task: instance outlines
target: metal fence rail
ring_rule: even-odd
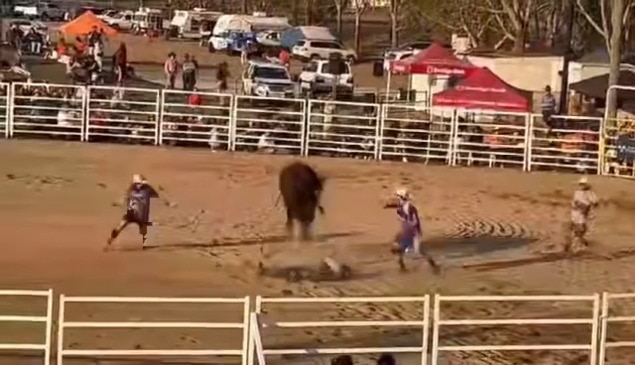
[[[534,351],[538,350],[565,351],[582,350],[590,352],[589,365],[597,364],[597,341],[599,332],[600,294],[583,296],[567,296],[563,295],[537,296],[443,296],[436,294],[434,301],[434,307],[432,335],[432,365],[438,365],[441,352],[504,351]],[[581,325],[582,323],[591,327],[589,342],[581,344],[501,345],[467,345],[453,346],[440,344],[440,332],[442,326],[461,326],[530,325]],[[441,307],[443,302],[511,302],[534,302],[538,301],[545,302],[588,302],[590,311],[589,316],[584,318],[561,318],[505,319],[448,319],[442,318],[442,311]]]
[[[200,92],[97,86],[62,85],[41,83],[0,84],[0,137],[49,138],[71,140],[168,145],[201,146],[215,150],[248,151],[302,155],[317,155],[429,163],[435,161],[451,165],[476,165],[488,167],[518,167],[528,171],[551,170],[635,178],[635,163],[624,150],[626,141],[635,131],[635,121],[623,118],[618,119],[566,116],[553,116],[551,129],[539,115],[479,112],[441,108],[428,108],[422,105],[402,103],[371,103],[269,98]]]
[[[602,309],[600,317],[601,328],[600,332],[599,349],[599,365],[603,365],[610,362],[607,361],[607,350],[614,349],[635,348],[635,339],[614,341],[609,341],[609,324],[627,324],[632,325],[635,321],[635,316],[615,315],[611,315],[611,310],[614,309],[611,304],[616,301],[625,301],[630,300],[631,302],[635,300],[635,293],[603,293],[602,298]]]
[[[250,96],[236,96],[233,109],[233,138],[232,151],[256,151],[268,153],[294,154],[301,155],[304,147],[306,120],[306,104],[305,100]]]
[[[89,86],[87,102],[88,116],[86,120],[86,140],[90,141],[159,144],[159,136],[160,90],[99,86]]]
[[[232,95],[228,94],[201,92],[193,92],[174,90],[165,90],[161,93],[160,134],[158,144],[163,145],[196,146],[204,146],[216,150],[230,150],[231,115],[233,99]]]
[[[51,360],[53,309],[53,292],[51,289],[44,291],[18,290],[0,290],[0,297],[33,297],[46,299],[46,307],[45,312],[41,315],[36,316],[32,315],[0,315],[0,322],[29,323],[40,323],[44,324],[44,340],[40,343],[0,343],[0,351],[14,350],[27,351],[35,351],[42,354],[43,362],[45,365],[49,365]]]
[[[400,160],[404,162],[421,162],[440,161],[449,164],[452,148],[452,143],[454,132],[454,112],[450,110],[422,108],[414,105],[398,105],[386,104],[382,106],[381,129],[381,147],[378,159],[385,160]]]
[[[400,353],[416,353],[421,355],[421,364],[426,365],[427,361],[429,318],[429,295],[418,297],[329,297],[296,298],[288,297],[280,298],[256,297],[255,306],[255,313],[261,316],[265,310],[265,306],[273,304],[289,304],[346,303],[352,304],[357,303],[414,303],[420,305],[421,317],[417,320],[349,320],[327,321],[271,321],[263,317],[261,328],[273,327],[286,328],[331,328],[354,327],[399,327],[420,328],[422,335],[421,346],[409,347],[368,347],[346,348],[278,349],[262,349],[263,356],[282,355],[299,355],[310,354],[314,355],[353,354]],[[253,360],[256,349],[252,346],[249,350],[249,358]]]
[[[506,167],[511,166],[526,169],[526,158],[529,129],[529,116],[525,113],[493,113],[461,111],[457,113],[455,130],[456,134],[452,160],[452,165],[465,165],[470,166],[475,165],[489,167]]]
[[[247,351],[249,339],[249,324],[250,302],[249,297],[239,298],[163,298],[141,297],[85,297],[60,295],[57,343],[57,365],[62,365],[66,357],[92,357],[133,356],[137,357],[158,356],[168,357],[177,356],[240,356],[242,360],[242,365],[247,365]],[[70,349],[65,347],[65,330],[78,328],[108,329],[121,328],[182,328],[223,329],[236,329],[242,331],[242,347],[238,349],[208,350],[162,349],[135,350],[114,349]],[[211,304],[227,303],[241,305],[243,317],[242,322],[148,322],[136,321],[114,322],[107,321],[93,322],[67,321],[67,305],[71,303],[157,303],[190,304],[194,303]]]
[[[0,137],[9,138],[10,136],[10,126],[11,116],[10,118],[11,100],[10,96],[11,86],[7,83],[0,83]]]
[[[381,133],[380,112],[380,104],[331,101],[311,100],[308,104],[308,128],[306,138],[306,149],[304,155],[322,155],[371,159],[379,159]]]
[[[11,118],[9,136],[50,137],[84,141],[84,130],[86,95],[86,88],[82,86],[55,84],[13,83],[10,92],[11,97],[10,112]]]

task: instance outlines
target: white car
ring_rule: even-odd
[[[296,86],[291,77],[287,68],[282,65],[265,61],[250,61],[243,73],[242,80],[243,91],[245,95],[251,95],[264,97],[283,98],[292,98],[296,96]]]
[[[348,49],[340,42],[333,40],[317,40],[305,39],[297,42],[292,48],[292,56],[305,60],[311,60],[328,59],[332,53],[339,53],[342,57],[350,63],[354,63],[357,59],[355,51]]]
[[[403,49],[399,50],[389,50],[384,52],[383,61],[383,67],[385,71],[389,71],[391,62],[396,61],[402,60],[412,56],[420,51],[418,50],[412,50]]]
[[[299,76],[300,87],[302,91],[323,92],[330,92],[333,87],[333,83],[335,82],[336,76],[330,73],[328,60],[314,60],[307,64],[303,69]],[[339,75],[338,88],[350,90],[354,89],[354,79],[350,63],[346,62],[341,63],[345,69],[341,71],[344,71]]]
[[[12,25],[16,25],[20,31],[24,34],[28,33],[33,27],[38,33],[45,34],[48,32],[48,27],[40,21],[22,20],[17,20],[10,23]]]
[[[281,33],[276,31],[267,31],[263,32],[260,32],[256,34],[256,39],[258,43],[264,46],[272,47],[276,47],[280,46],[280,41]]]
[[[103,18],[104,22],[115,29],[128,30],[132,29],[134,14],[134,12],[130,11],[123,11],[112,15],[108,15]]]

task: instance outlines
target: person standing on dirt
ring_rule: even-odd
[[[178,72],[179,66],[178,61],[174,52],[170,52],[167,59],[164,64],[164,70],[166,78],[166,88],[173,89],[175,88],[176,78]]]
[[[112,230],[105,249],[108,250],[112,247],[112,243],[129,224],[136,224],[139,228],[139,232],[142,237],[142,247],[145,247],[147,236],[147,228],[153,224],[150,221],[150,202],[152,198],[159,198],[159,194],[147,181],[143,175],[135,174],[132,179],[132,182],[126,192],[125,200],[126,204],[126,210],[121,220],[116,228]]]
[[[393,251],[399,255],[399,265],[402,271],[406,270],[404,259],[404,254],[411,253],[418,256],[424,256],[436,274],[440,268],[433,258],[428,254],[424,252],[420,244],[422,233],[421,224],[417,208],[412,204],[409,193],[407,189],[401,188],[396,191],[396,195],[398,200],[397,209],[397,215],[400,222],[400,229],[396,237],[396,246]]]
[[[216,78],[218,85],[218,91],[222,93],[226,92],[228,88],[228,84],[227,81],[230,76],[227,62],[223,61],[223,62],[219,64],[217,70],[216,74]]]
[[[186,53],[184,56],[184,59],[182,67],[182,73],[183,91],[193,91],[196,83],[197,63],[191,58],[189,54]]]
[[[588,247],[588,242],[585,237],[588,230],[588,221],[593,210],[598,204],[598,199],[596,195],[592,190],[587,177],[582,177],[578,182],[579,187],[575,192],[571,204],[571,220],[567,228],[567,235],[564,250],[567,253],[571,252],[575,253]]]

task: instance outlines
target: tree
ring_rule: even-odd
[[[619,81],[620,67],[622,56],[622,49],[629,30],[631,10],[635,5],[635,0],[589,0],[591,1],[576,0],[577,8],[590,24],[603,39],[609,58],[609,71],[608,86],[617,85]],[[615,118],[617,114],[617,93],[613,92],[606,101],[606,107],[609,118]],[[595,14],[593,4],[599,5],[599,14]]]
[[[361,50],[361,18],[364,13],[370,8],[370,0],[353,0],[354,14],[355,23],[354,27],[355,29],[354,34],[354,47],[358,55],[360,54]]]
[[[390,33],[391,47],[395,49],[398,45],[398,33],[399,17],[402,5],[403,0],[389,0],[390,22],[390,29],[391,29]]]
[[[336,10],[336,27],[338,36],[341,37],[342,35],[342,26],[343,20],[342,22],[344,8],[347,4],[347,0],[333,0]]]
[[[493,16],[500,30],[503,34],[503,40],[507,39],[513,41],[513,51],[517,53],[521,53],[525,50],[525,46],[527,39],[530,22],[534,13],[536,4],[535,0],[486,0],[489,11]]]

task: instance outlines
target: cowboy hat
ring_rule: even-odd
[[[409,199],[410,198],[410,194],[406,188],[400,188],[395,191],[395,195],[398,197],[405,199]]]
[[[143,175],[139,174],[134,174],[132,178],[132,182],[136,184],[139,183],[144,184],[147,182],[145,177]]]
[[[578,184],[581,185],[589,185],[589,183],[588,178],[584,176],[585,177],[581,177],[578,181]]]

